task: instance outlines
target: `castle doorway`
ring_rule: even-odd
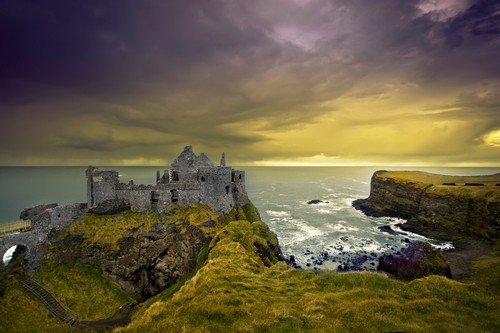
[[[172,203],[177,203],[179,199],[178,195],[178,191],[174,189],[175,190],[171,190],[171,197]]]
[[[151,191],[151,198],[150,196],[151,207],[152,209],[156,209],[159,201],[159,193],[155,191]]]

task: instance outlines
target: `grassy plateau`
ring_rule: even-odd
[[[115,244],[117,239],[136,227],[146,231],[159,221],[163,223],[175,223],[183,221],[199,226],[212,238],[210,245],[202,249],[198,257],[198,267],[174,285],[139,305],[128,326],[115,328],[116,332],[290,332],[376,332],[399,331],[426,332],[500,332],[499,271],[499,249],[475,262],[474,275],[470,280],[460,282],[437,276],[430,276],[408,282],[391,279],[384,274],[376,272],[357,272],[343,273],[292,269],[272,256],[270,260],[263,260],[259,247],[277,244],[276,236],[260,221],[237,220],[208,227],[203,226],[203,221],[217,221],[217,214],[202,206],[193,205],[164,216],[150,213],[124,213],[111,217],[88,217],[70,228],[70,232],[82,232],[92,238],[92,242]],[[78,263],[71,268],[47,261],[35,277],[76,312],[87,319],[107,317],[120,306],[130,301],[130,297],[96,268]],[[52,318],[45,308],[24,294],[12,279],[4,278],[5,290],[0,299],[0,332],[69,332],[75,329]],[[255,216],[253,210],[249,207],[233,212],[233,216]]]

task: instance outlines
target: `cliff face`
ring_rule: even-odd
[[[72,265],[78,261],[100,267],[103,272],[114,279],[129,293],[139,300],[146,300],[178,282],[182,278],[191,273],[204,262],[210,250],[209,244],[215,242],[219,238],[218,233],[229,221],[207,207],[200,205],[192,205],[185,208],[179,207],[167,214],[123,212],[119,214],[102,216],[89,215],[51,241],[49,258],[65,264]],[[275,260],[283,260],[276,236],[270,233],[267,243],[254,244],[263,262],[268,265]],[[258,214],[253,205],[248,204],[244,207],[237,207],[241,211],[253,209]],[[255,221],[256,225],[262,222]]]
[[[489,239],[497,237],[497,231],[500,225],[500,187],[495,184],[500,181],[500,175],[473,177],[451,177],[418,172],[400,172],[378,171],[372,176],[370,196],[366,199],[360,199],[353,202],[353,206],[371,216],[389,216],[407,219],[414,224],[418,223],[420,227],[437,230],[444,232],[476,236]],[[481,186],[466,186],[469,180],[475,182],[480,181]],[[456,185],[442,185],[445,183],[452,183]]]
[[[118,249],[113,249],[109,245],[96,243],[85,244],[85,238],[80,235],[70,234],[54,244],[53,258],[70,265],[79,260],[84,263],[92,264],[100,267],[104,273],[116,280],[125,290],[139,300],[143,300],[155,295],[178,281],[182,277],[194,269],[197,264],[197,258],[203,247],[208,246],[210,238],[197,227],[189,225],[183,226],[173,223],[166,226],[157,225],[155,229],[149,232],[125,236],[117,241]]]

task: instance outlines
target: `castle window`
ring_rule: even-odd
[[[151,194],[151,203],[154,204],[159,202],[159,193],[155,192],[157,191],[152,191]]]
[[[200,180],[204,182],[206,180],[205,177],[202,176],[200,179],[202,179]]]
[[[176,190],[171,190],[171,197],[172,203],[174,203],[178,202],[179,198],[178,197],[178,191]]]
[[[242,175],[240,173],[239,177],[240,181],[242,179]]]
[[[179,181],[179,176],[177,171],[172,171],[172,176],[171,174],[172,178],[172,181]]]
[[[225,187],[226,193],[227,194],[229,194],[229,188],[231,187],[227,186]]]

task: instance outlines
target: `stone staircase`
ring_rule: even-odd
[[[41,285],[31,278],[28,274],[23,273],[19,273],[15,275],[21,286],[26,293],[30,295],[36,299],[46,307],[49,311],[52,314],[58,319],[71,325],[73,325],[78,322],[76,314],[59,302],[53,294],[48,291]]]

